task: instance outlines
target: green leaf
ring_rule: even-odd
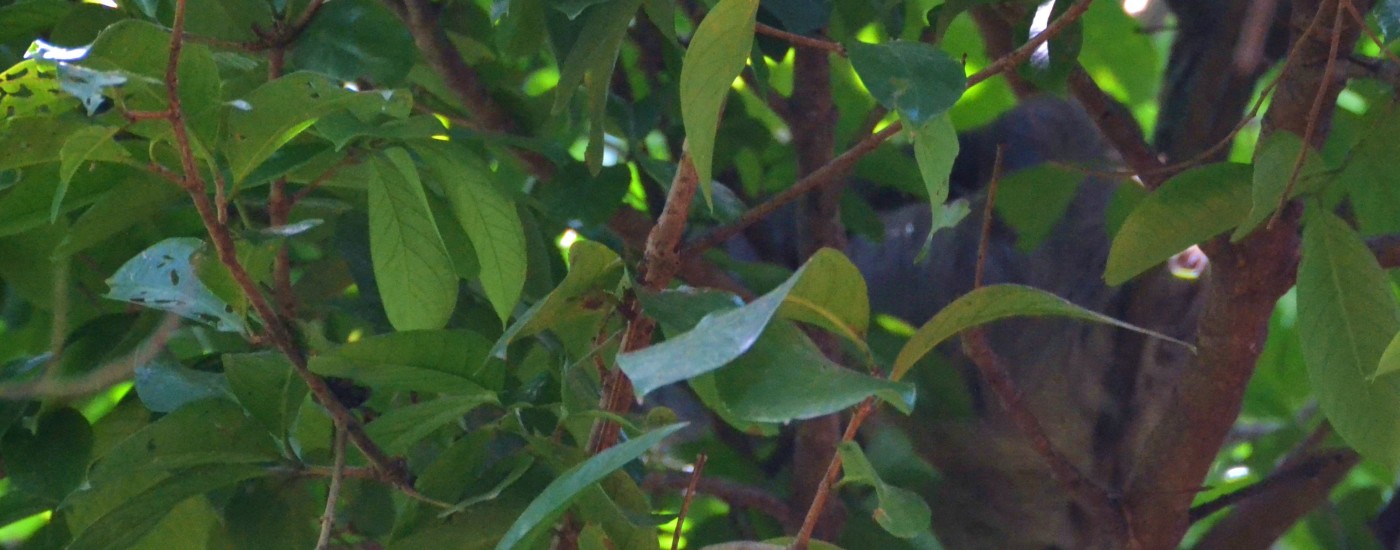
[[[417,59],[417,51],[407,30],[382,4],[368,0],[338,0],[319,9],[310,23],[292,44],[290,62],[298,68],[326,74],[344,81],[356,81],[367,78],[377,87],[386,88],[400,85]]]
[[[511,342],[552,328],[562,321],[587,312],[591,309],[587,303],[587,297],[596,297],[598,293],[612,291],[618,284],[623,271],[623,264],[617,254],[602,244],[581,239],[572,245],[569,252],[569,272],[559,286],[521,315],[509,326],[491,349],[491,356],[504,359],[506,355],[506,349]]]
[[[1298,332],[1307,369],[1321,409],[1341,437],[1364,457],[1394,469],[1400,462],[1400,385],[1394,375],[1373,377],[1390,340],[1400,331],[1400,312],[1385,276],[1374,256],[1355,232],[1334,214],[1310,208],[1303,235],[1303,254],[1297,277]]]
[[[120,162],[130,157],[129,153],[114,141],[113,136],[120,131],[120,127],[91,126],[82,128],[68,136],[60,151],[60,178],[50,211],[50,220],[51,224],[58,217],[62,203],[72,177],[83,164],[90,161],[99,161]]]
[[[1252,171],[1248,165],[1219,163],[1188,170],[1172,178],[1156,191],[1143,199],[1122,224],[1113,242],[1107,262],[1104,279],[1111,285],[1118,285],[1157,265],[1189,247],[1220,234],[1237,224],[1249,208],[1250,201],[1249,180]]]
[[[927,120],[923,125],[914,129],[912,120],[910,133],[913,137],[915,158],[919,168],[931,206],[932,223],[919,255],[920,259],[927,254],[932,245],[933,236],[941,229],[954,226],[966,216],[968,209],[958,203],[944,206],[949,193],[949,177],[960,148],[958,137],[950,118],[945,112]]]
[[[159,523],[172,508],[188,498],[231,485],[241,481],[267,475],[270,470],[241,464],[220,464],[216,463],[172,473],[141,491],[122,504],[112,508],[81,531],[66,549],[71,550],[115,550],[125,548],[136,542]]]
[[[0,126],[0,149],[8,153],[0,157],[0,171],[56,161],[60,160],[60,151],[70,135],[87,126],[78,121],[40,116],[6,118]]]
[[[806,262],[804,276],[799,278],[778,311],[779,316],[815,325],[835,334],[841,335],[857,345],[862,345],[869,325],[870,312],[869,297],[865,281],[858,268],[843,254],[833,249],[823,248],[814,253]]]
[[[283,354],[272,352],[225,354],[222,359],[224,370],[230,390],[251,416],[279,440],[286,440],[295,421],[299,407],[309,390]]]
[[[390,410],[366,426],[366,431],[389,455],[401,455],[408,451],[412,446],[438,429],[448,424],[459,420],[467,413],[481,405],[498,403],[495,394],[483,390],[475,394],[446,396],[420,403]]]
[[[715,394],[733,418],[746,422],[783,423],[816,417],[841,411],[859,403],[868,397],[875,396],[891,404],[898,410],[907,414],[912,410],[915,399],[914,385],[881,379],[834,363],[799,329],[790,323],[777,321],[770,324],[750,350],[724,367],[711,373]]]
[[[843,291],[840,297],[808,294],[831,288],[834,280],[849,281],[849,260],[831,258],[841,254],[834,251],[819,251],[780,286],[743,307],[707,315],[690,331],[653,346],[633,352],[619,354],[617,359],[619,366],[633,382],[637,395],[642,396],[664,385],[692,378],[724,366],[748,351],[790,295],[800,288],[804,292],[795,294],[794,302],[799,303],[787,311],[799,311],[799,318],[808,321],[821,320],[820,326],[835,327],[846,326],[839,334],[849,334],[858,327],[862,334],[868,319],[868,304],[853,291]],[[829,309],[823,304],[829,304],[838,309]]]
[[[55,62],[39,59],[29,59],[19,62],[0,73],[0,113],[5,113],[7,117],[25,117],[35,115],[56,115],[71,109],[76,103],[71,100],[69,95],[63,92],[57,78],[57,68]],[[1,11],[16,6],[12,5],[0,8]],[[10,21],[0,14],[0,20]],[[8,29],[0,30],[1,35]]]
[[[843,475],[842,484],[857,484],[869,486],[875,489],[879,507],[875,510],[874,518],[878,524],[891,534],[904,539],[909,539],[928,531],[932,522],[932,514],[929,507],[919,495],[911,491],[888,484],[882,480],[858,444],[852,441],[844,441],[837,448],[842,461]]]
[[[714,148],[720,113],[733,81],[741,72],[749,56],[752,44],[758,0],[720,0],[706,15],[694,33],[684,59],[680,79],[680,96],[682,115],[688,147],[706,202],[710,201]]]
[[[224,151],[228,159],[233,184],[240,183],[276,150],[301,133],[323,115],[342,108],[350,108],[359,114],[393,111],[402,108],[395,101],[408,101],[406,94],[389,91],[374,91],[358,93],[347,91],[325,76],[301,72],[291,74],[264,84],[233,103],[228,110],[228,138]]]
[[[527,263],[524,231],[514,203],[491,184],[492,172],[472,153],[444,141],[416,142],[412,147],[421,156],[429,174],[438,182],[452,207],[453,213],[471,241],[480,265],[480,278],[483,290],[503,323],[509,318],[519,300],[526,276]]]
[[[258,464],[277,462],[280,456],[273,441],[265,430],[245,414],[240,406],[224,399],[207,399],[186,405],[150,424],[123,440],[92,468],[89,477],[93,484],[107,483],[143,470],[166,471],[205,465]]]
[[[940,344],[963,330],[998,320],[1015,317],[1057,316],[1112,325],[1185,346],[1194,352],[1195,348],[1189,344],[1162,334],[1126,323],[1076,305],[1039,289],[1018,285],[993,285],[977,289],[955,300],[917,330],[897,356],[890,376],[891,380],[900,380],[914,364]]]
[[[629,25],[641,4],[641,0],[611,0],[589,11],[583,21],[582,27],[567,56],[561,64],[552,111],[556,115],[563,113],[579,84],[588,83],[591,96],[595,87],[590,81],[603,81],[602,92],[606,98],[607,87],[622,40]],[[593,125],[601,128],[602,119],[593,121]]]
[[[527,547],[539,532],[548,528],[583,491],[638,457],[673,433],[684,427],[684,422],[659,429],[617,445],[594,456],[561,474],[542,490],[511,526],[495,547],[496,550],[508,550]]]
[[[1235,243],[1248,235],[1262,223],[1270,219],[1278,209],[1280,200],[1287,189],[1298,157],[1303,152],[1303,144],[1300,137],[1290,132],[1280,130],[1271,133],[1259,144],[1254,162],[1252,185],[1252,208],[1230,238]],[[1311,189],[1316,184],[1312,181],[1324,170],[1319,153],[1309,148],[1308,155],[1289,196],[1291,198]]]
[[[355,343],[343,345],[332,352],[311,357],[310,369],[317,374],[351,379],[379,390],[392,391],[411,391],[471,395],[484,392],[485,376],[483,372],[491,343],[475,333],[442,330],[438,331],[406,331],[374,336]]]
[[[0,455],[4,455],[7,477],[15,488],[30,495],[41,497],[51,502],[61,501],[83,481],[91,456],[94,440],[92,428],[82,414],[71,408],[64,407],[47,412],[38,418],[34,433],[24,429],[10,429],[0,441]]]
[[[458,282],[449,254],[433,220],[417,171],[407,152],[400,148],[392,148],[369,160],[377,176],[369,182],[370,247],[376,281],[385,310],[392,325],[398,330],[437,329],[446,325],[457,302]]]
[[[189,403],[210,398],[232,398],[227,380],[222,374],[194,370],[172,361],[159,358],[136,368],[135,373],[135,389],[143,404],[151,411],[161,413],[169,413]]]
[[[946,113],[959,99],[966,88],[966,79],[963,66],[946,53],[936,47],[920,42],[893,41],[880,44],[852,43],[848,45],[851,64],[873,97],[882,105],[896,112],[913,127],[923,127],[932,120]]]
[[[244,319],[235,312],[234,308],[217,296],[201,282],[196,272],[197,265],[204,261],[218,261],[206,252],[202,241],[192,238],[170,238],[154,245],[123,265],[107,282],[110,288],[109,298],[170,312],[214,326],[219,330],[247,333],[248,327]]]

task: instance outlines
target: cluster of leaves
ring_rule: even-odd
[[[643,492],[636,460],[684,427],[662,408],[645,417],[599,409],[603,372],[620,368],[642,398],[684,381],[706,410],[745,433],[774,436],[786,423],[838,412],[873,399],[907,413],[917,392],[904,378],[935,347],[967,328],[1013,316],[1054,315],[1131,327],[1029,287],[991,285],[959,298],[886,353],[874,349],[865,281],[842,254],[823,249],[749,303],[716,290],[638,289],[618,242],[601,229],[617,208],[642,207],[674,174],[684,140],[714,222],[732,221],[736,196],[757,196],[792,182],[792,159],[761,107],[767,94],[793,94],[788,46],[752,38],[760,17],[798,34],[825,27],[850,55],[835,72],[839,138],[852,138],[877,103],[913,138],[914,162],[873,156],[863,169],[877,182],[930,198],[936,229],[958,223],[967,206],[946,203],[958,129],[986,121],[1011,100],[1003,86],[966,94],[967,76],[989,60],[954,60],[976,39],[963,10],[980,2],[894,3],[872,12],[865,3],[718,1],[697,24],[670,3],[655,0],[447,2],[439,25],[460,54],[518,107],[530,138],[478,127],[390,10],[370,1],[187,0],[186,37],[171,37],[174,1],[121,1],[115,8],[50,0],[0,4],[0,152],[0,375],[6,491],[0,497],[0,525],[43,513],[34,545],[73,548],[314,546],[326,494],[344,493],[329,518],[343,542],[380,541],[393,548],[534,548],[546,544],[563,516],[584,547],[652,548],[672,509]],[[1323,410],[1350,444],[1385,465],[1400,462],[1400,392],[1388,383],[1400,363],[1400,314],[1383,271],[1354,230],[1318,206],[1310,206],[1297,294],[1302,351]],[[1389,232],[1398,215],[1373,176],[1386,170],[1381,155],[1330,157],[1291,176],[1302,139],[1277,133],[1250,165],[1213,165],[1186,172],[1137,204],[1118,232],[1106,277],[1121,283],[1192,245],[1234,228],[1239,238],[1268,221],[1285,195],[1308,196],[1324,207],[1349,196],[1365,231]],[[1134,105],[1152,98],[1155,64],[1132,57],[1152,50],[1111,4],[1050,42],[1047,61],[1025,75],[1054,88],[1076,61],[1116,77]],[[882,478],[881,461],[849,440],[839,448],[847,484],[871,486],[874,522],[896,538],[935,544],[923,500]],[[338,421],[304,379],[302,370],[344,382],[337,401],[355,409],[373,446],[403,460],[411,485],[337,443]],[[628,29],[643,16],[659,29],[665,74],[644,74]],[[1373,106],[1350,139],[1377,147],[1397,130],[1387,107]],[[620,354],[622,332],[641,314],[660,323],[664,342]],[[627,441],[591,456],[584,450],[600,420],[624,425]],[[804,328],[834,334],[853,370],[825,355]],[[135,378],[92,399],[86,386],[129,366]],[[270,349],[268,331],[284,321],[296,329],[295,351]],[[1048,228],[1063,209],[1023,208],[1022,227]],[[217,212],[191,210],[188,182],[213,199]],[[517,157],[522,150],[546,159],[552,180]],[[274,296],[280,321],[261,317],[259,295]],[[733,86],[748,62],[760,90]],[[735,458],[726,474],[753,475],[753,465]],[[620,77],[638,96],[628,103],[614,92]],[[735,174],[735,190],[711,182],[718,171]],[[1090,39],[1142,47],[1081,48]],[[28,45],[37,37],[80,52]],[[867,28],[882,40],[872,45],[854,39]],[[556,237],[583,235],[561,254]],[[182,45],[178,66],[168,70],[172,44]],[[234,239],[227,255],[212,230]],[[912,40],[928,30],[942,47]],[[1046,187],[1022,193],[1036,204]]]

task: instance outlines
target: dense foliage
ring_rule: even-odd
[[[1400,307],[1389,268],[1400,266],[1400,202],[1392,182],[1400,133],[1394,93],[1400,61],[1384,44],[1400,32],[1400,3],[1353,0],[1242,2],[1162,2],[1067,1],[909,0],[136,0],[102,4],[49,0],[0,0],[0,232],[0,539],[37,548],[672,548],[743,541],[864,548],[1023,547],[1034,541],[1084,548],[1249,548],[1282,540],[1289,548],[1377,548],[1400,537],[1400,509],[1388,505],[1400,456]],[[969,178],[974,130],[1056,95],[1076,99],[1095,127],[1062,138],[1112,148],[1097,160],[1029,154],[1008,137]],[[954,265],[953,239],[976,260],[957,270],[970,288],[876,285],[872,267],[840,252],[849,240],[878,244],[890,220],[888,199],[928,205],[899,261]],[[1098,335],[1105,361],[1077,362],[1053,344],[1039,349],[1056,371],[1027,371],[987,326]],[[1050,390],[1076,368],[1114,378],[1093,438],[1081,441],[1066,411],[1102,396]],[[1074,273],[1067,288],[1038,288],[998,270],[997,258],[1021,254],[1041,273]],[[1054,509],[991,490],[963,503],[941,488],[972,482],[1052,495]],[[936,313],[903,320],[872,307],[870,297],[915,303],[938,294]],[[769,231],[795,261],[743,249],[744,232]],[[1088,261],[1066,267],[1048,259],[1061,241],[1083,245]],[[1013,434],[960,447],[940,438],[959,421],[965,434]],[[1148,296],[1167,287],[1181,293],[1112,307],[1081,296]],[[1079,209],[1090,181],[1111,181],[1099,210]],[[1029,109],[980,134],[1003,140]],[[1083,215],[1093,216],[1093,236],[1072,233]]]

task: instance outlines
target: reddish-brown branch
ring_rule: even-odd
[[[677,250],[698,185],[698,177],[688,151],[684,151],[662,213],[657,223],[650,231],[641,270],[642,287],[655,291],[665,288],[675,276],[681,265]],[[635,351],[649,346],[656,323],[638,311],[636,297],[629,297],[624,305],[629,321],[621,346],[621,352]],[[633,400],[633,386],[620,369],[614,369],[604,379],[600,408],[607,412],[622,413],[629,409]],[[616,444],[620,428],[616,422],[599,419],[594,425],[587,447],[590,453],[596,453]]]
[[[809,509],[791,547],[795,550],[806,550],[814,530],[830,495],[832,487],[841,471],[842,460],[839,454],[833,454],[825,475],[818,486]],[[853,441],[860,427],[874,410],[875,406],[874,398],[866,398],[855,410],[842,438],[843,442]]]
[[[1068,83],[1075,97],[1084,108],[1100,132],[1121,156],[1126,164],[1149,190],[1158,188],[1168,176],[1153,148],[1146,142],[1140,126],[1124,106],[1104,92],[1081,66],[1076,66],[1069,75]]]
[[[1003,166],[1005,144],[998,144],[995,151],[995,156],[984,209],[976,260],[973,285],[975,289],[983,286],[988,248],[990,240],[996,197]]]
[[[671,550],[679,550],[684,523],[691,504],[696,494],[708,456],[700,453],[694,463],[690,481],[684,494],[681,507],[678,513],[671,546]]]

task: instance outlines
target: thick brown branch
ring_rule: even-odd
[[[1076,66],[1070,74],[1068,82],[1075,97],[1084,108],[1106,139],[1123,158],[1128,167],[1137,175],[1147,189],[1156,189],[1171,175],[1165,172],[1156,152],[1146,142],[1141,128],[1126,108],[1103,91],[1081,66]]]

